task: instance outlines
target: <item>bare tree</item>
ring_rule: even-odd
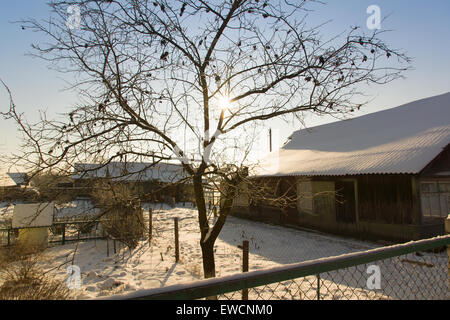
[[[195,191],[205,278],[215,277],[214,244],[227,218],[239,186],[249,174],[242,165],[248,152],[237,153],[240,158],[231,157],[231,149],[249,150],[249,141],[245,138],[251,136],[256,125],[277,117],[293,116],[301,122],[305,113],[344,115],[360,108],[364,103],[360,89],[361,84],[384,84],[398,78],[409,66],[409,59],[404,53],[391,49],[380,39],[380,31],[367,35],[357,28],[325,39],[321,33],[321,27],[308,27],[306,19],[309,1],[230,0],[226,1],[96,0],[61,1],[50,1],[53,14],[49,21],[26,20],[19,22],[23,27],[47,35],[48,42],[34,45],[34,54],[48,61],[59,71],[73,75],[73,86],[80,94],[80,104],[57,119],[48,119],[44,112],[39,123],[31,124],[16,109],[12,99],[10,110],[2,115],[16,121],[24,135],[23,152],[14,159],[38,172],[57,167],[61,172],[71,171],[76,162],[92,162],[104,165],[114,160],[149,159],[153,162],[178,160],[188,174]],[[209,221],[204,189],[204,181],[211,181],[220,187],[222,198],[217,220]],[[69,6],[80,9],[80,19],[68,21],[74,11]]]

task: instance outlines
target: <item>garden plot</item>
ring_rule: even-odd
[[[138,290],[156,288],[176,284],[193,282],[203,278],[201,253],[199,245],[199,235],[196,209],[177,206],[176,208],[153,206],[153,238],[150,244],[144,240],[131,252],[117,242],[115,254],[113,241],[95,240],[64,245],[56,245],[45,252],[46,258],[43,267],[62,280],[66,279],[68,275],[66,269],[71,264],[77,265],[81,272],[81,287],[73,291],[75,298],[84,299],[130,293]],[[249,240],[249,271],[265,269],[277,266],[376,248],[377,244],[276,226],[229,217],[225,226],[216,242],[215,249],[216,277],[241,273],[242,251],[238,246],[245,240]],[[355,272],[347,268],[344,274],[338,272],[325,274],[321,280],[321,294],[324,299],[402,298],[415,297],[410,288],[386,294],[363,289],[367,276],[363,270]],[[316,299],[317,278],[312,276],[303,279],[249,290],[249,298],[282,299]],[[382,272],[391,277],[417,277],[417,273],[410,273],[400,260],[390,264],[386,263],[381,266]],[[174,231],[174,217],[179,218],[180,262],[175,264]],[[431,272],[445,272],[445,254],[441,254],[437,257],[442,260],[438,270],[427,270]],[[226,294],[227,297],[240,298],[240,293]],[[395,263],[403,264],[400,271],[398,267]],[[146,217],[150,206],[146,204]],[[386,283],[393,279],[385,278]]]

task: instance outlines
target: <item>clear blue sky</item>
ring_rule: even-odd
[[[316,11],[312,12],[308,21],[314,24],[330,20],[332,21],[324,28],[325,36],[330,36],[356,25],[366,28],[367,10],[368,5],[378,5],[381,9],[382,18],[387,18],[382,24],[382,30],[393,30],[384,35],[383,39],[394,48],[403,49],[412,57],[414,70],[407,73],[406,78],[382,87],[371,88],[366,92],[375,97],[374,101],[358,115],[397,106],[404,103],[450,91],[450,0],[418,1],[396,0],[331,0],[325,5],[314,5]],[[1,41],[0,60],[0,77],[8,84],[14,95],[18,108],[30,118],[36,119],[37,109],[46,109],[53,114],[67,110],[77,99],[72,93],[61,90],[66,86],[60,74],[49,69],[47,62],[24,55],[30,50],[30,43],[42,41],[41,35],[25,30],[21,30],[20,24],[14,24],[10,22],[24,18],[48,18],[50,13],[45,0],[2,0],[0,4],[0,37]],[[18,133],[13,123],[0,120],[0,152],[12,152],[18,148]],[[283,141],[296,127],[281,125],[278,121],[269,125],[274,128],[280,128],[280,140]],[[335,120],[330,118],[312,118],[307,118],[307,125],[312,126]],[[0,90],[0,108],[5,111],[9,104],[4,90]]]

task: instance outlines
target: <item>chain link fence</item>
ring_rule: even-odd
[[[185,285],[177,285],[138,292],[124,296],[112,297],[120,299],[199,299],[212,298],[224,300],[376,300],[450,300],[450,290],[448,262],[445,247],[450,245],[450,235],[357,252],[276,267],[266,270],[259,270],[217,278],[208,279]]]
[[[450,292],[448,276],[447,257],[445,253],[416,252],[369,263],[299,278],[248,289],[248,299],[253,300],[390,300],[424,300],[429,299],[433,300],[450,299]],[[242,299],[242,291],[233,292],[219,295],[218,299],[233,300]]]

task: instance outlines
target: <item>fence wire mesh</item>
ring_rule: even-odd
[[[445,251],[440,253],[424,252],[416,252],[374,262],[336,270],[319,274],[270,284],[253,288],[248,288],[248,300],[446,300],[450,299],[450,288],[448,272],[448,263]],[[219,295],[217,299],[232,300],[242,300],[242,290]],[[379,275],[379,284],[375,279]]]

